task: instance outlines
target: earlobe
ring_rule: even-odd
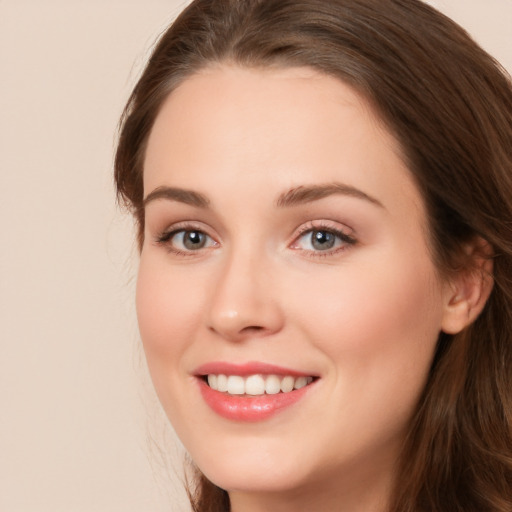
[[[453,278],[446,285],[445,304],[441,330],[448,334],[456,334],[475,321],[483,309],[491,293],[494,283],[493,274],[493,250],[489,243],[479,237],[467,246],[465,253],[466,259],[465,263]]]

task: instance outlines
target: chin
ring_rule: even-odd
[[[291,492],[300,487],[304,484],[304,480],[303,475],[299,475],[296,470],[290,471],[275,466],[271,472],[260,468],[255,467],[242,470],[233,471],[232,468],[212,468],[213,470],[203,473],[209,480],[219,487],[229,492],[258,493],[284,493]]]
[[[243,454],[234,452],[206,459],[202,458],[196,462],[202,473],[212,482],[219,487],[228,491],[249,492],[284,492],[291,491],[303,485],[309,478],[302,463],[302,471],[300,461],[292,457],[283,457],[279,455],[261,454],[257,456],[251,456],[247,452]]]

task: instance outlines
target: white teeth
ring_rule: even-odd
[[[227,376],[223,374],[209,374],[207,377],[208,384],[212,389],[234,395],[241,395],[245,394],[255,396],[266,394],[288,393],[295,389],[299,389],[309,384],[313,381],[313,377],[302,376],[298,377],[288,376],[280,377],[276,375],[266,375],[257,374],[244,377],[233,375]]]
[[[265,393],[265,381],[261,375],[251,375],[246,379],[245,386],[245,390],[246,394],[253,395],[261,395]]]
[[[265,384],[265,392],[268,394],[276,394],[280,392],[280,388],[281,384],[279,377],[278,377],[274,375],[271,375],[267,377]]]
[[[240,395],[245,394],[245,382],[243,377],[239,376],[234,376],[232,375],[227,378],[227,393],[235,395]]]
[[[208,383],[210,387],[214,389],[218,389],[217,382],[217,376],[213,374],[209,374],[211,375],[208,375]]]
[[[282,379],[281,384],[281,391],[286,393],[287,392],[293,391],[295,379],[291,376],[287,376]]]
[[[227,392],[228,388],[226,375],[221,374],[217,376],[217,390],[221,392]]]
[[[307,380],[306,377],[300,377],[296,379],[294,385],[294,389],[299,389],[303,387],[307,384]]]

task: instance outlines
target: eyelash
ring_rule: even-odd
[[[161,233],[156,239],[156,244],[166,246],[168,252],[178,256],[190,257],[194,257],[198,256],[199,249],[197,250],[190,250],[186,251],[178,249],[172,245],[173,238],[180,233],[191,233],[193,232],[202,234],[212,240],[214,239],[211,237],[201,228],[192,224],[180,224],[172,227],[172,228]],[[218,243],[214,241],[216,245]]]
[[[345,251],[356,244],[357,240],[353,236],[349,235],[340,229],[331,225],[327,222],[323,221],[312,221],[303,226],[294,237],[294,241],[292,245],[292,249],[302,251],[306,253],[307,257],[316,258],[323,258],[335,255]],[[294,247],[302,237],[308,234],[312,234],[315,232],[321,233],[323,232],[333,235],[342,242],[342,246],[327,250],[307,250]]]
[[[357,240],[352,236],[333,226],[324,221],[312,221],[303,226],[295,236],[290,246],[293,250],[297,250],[306,253],[307,257],[316,258],[325,258],[345,251],[356,244]],[[186,251],[178,249],[172,245],[173,238],[180,233],[184,234],[194,232],[199,233],[207,237],[217,245],[219,244],[202,229],[192,224],[182,224],[165,231],[160,234],[156,239],[156,244],[166,246],[167,250],[171,253],[177,256],[192,257],[197,257],[202,247],[196,250],[188,250]],[[333,235],[342,243],[341,247],[325,250],[313,250],[301,249],[293,245],[297,245],[299,240],[309,233],[315,232],[324,232]],[[208,246],[206,249],[212,248]]]

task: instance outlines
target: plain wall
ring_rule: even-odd
[[[132,221],[116,209],[111,177],[116,125],[124,103],[155,38],[186,2],[173,0],[0,0],[0,217],[1,221],[0,282],[0,511],[5,512],[153,512],[186,510],[183,491],[173,468],[180,468],[182,454],[166,428],[148,383],[138,338],[133,299],[137,259],[132,240]],[[466,27],[478,41],[512,71],[512,0],[440,0],[431,2]],[[151,438],[166,437],[171,459],[168,476]]]

